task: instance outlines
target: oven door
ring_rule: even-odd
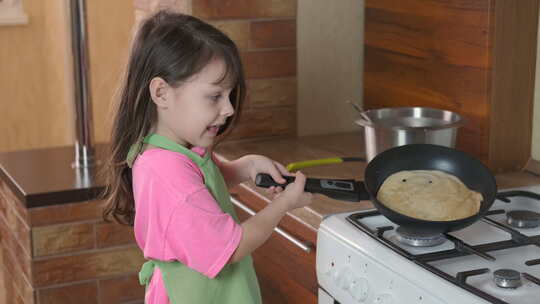
[[[322,289],[320,287],[318,290],[318,304],[332,304],[336,303],[332,297]]]

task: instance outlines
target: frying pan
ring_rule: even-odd
[[[307,178],[305,191],[323,194],[333,198],[351,201],[356,201],[369,198],[380,213],[409,232],[421,231],[423,233],[443,233],[461,229],[473,223],[484,216],[494,202],[497,191],[496,181],[492,173],[478,160],[461,151],[443,146],[427,144],[410,144],[389,149],[379,154],[369,162],[366,168],[363,181]],[[479,192],[483,198],[479,212],[472,216],[454,221],[430,221],[410,217],[397,212],[387,207],[376,199],[377,192],[386,178],[395,173],[404,170],[439,170],[455,176],[461,180],[469,189]],[[278,186],[285,186],[289,183],[294,181],[294,177],[284,177],[288,181],[283,184],[275,183],[268,174],[259,174],[256,179],[256,184],[263,187]]]

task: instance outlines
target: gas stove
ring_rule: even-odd
[[[331,215],[322,221],[318,234],[316,265],[319,285],[319,303],[475,303],[521,303],[525,304],[540,303],[540,194],[540,185],[499,191],[498,197],[485,217],[464,229],[439,235],[413,235],[402,229],[375,210]]]

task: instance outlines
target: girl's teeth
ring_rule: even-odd
[[[217,133],[217,131],[220,129],[216,126],[212,126],[208,127],[208,129],[210,132]]]

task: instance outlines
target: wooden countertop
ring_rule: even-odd
[[[292,162],[331,157],[365,157],[363,139],[360,132],[343,133],[300,137],[281,137],[262,139],[224,142],[216,149],[218,157],[228,160],[235,159],[247,154],[261,154],[280,162],[285,165]],[[305,223],[314,229],[318,228],[323,218],[329,214],[374,208],[370,201],[362,201],[355,203],[343,202],[320,195],[314,195],[314,202],[309,206],[291,211],[290,215]],[[362,180],[366,164],[362,162],[349,162],[347,163],[335,164],[302,169],[303,173],[310,177],[318,177]],[[531,185],[540,184],[540,177],[524,171],[522,172],[513,172],[496,175],[497,184],[499,189],[503,189]],[[251,181],[238,186],[254,193],[263,200],[270,202],[271,198],[264,190],[255,186]]]
[[[56,147],[6,152],[0,153],[0,179],[6,183],[26,208],[31,208],[44,206],[86,201],[96,199],[103,190],[105,184],[98,172],[99,166],[88,168],[73,168],[72,164],[75,158],[75,150],[73,146],[65,146],[63,147]],[[107,151],[107,144],[99,144],[95,146],[96,159],[104,161]]]

